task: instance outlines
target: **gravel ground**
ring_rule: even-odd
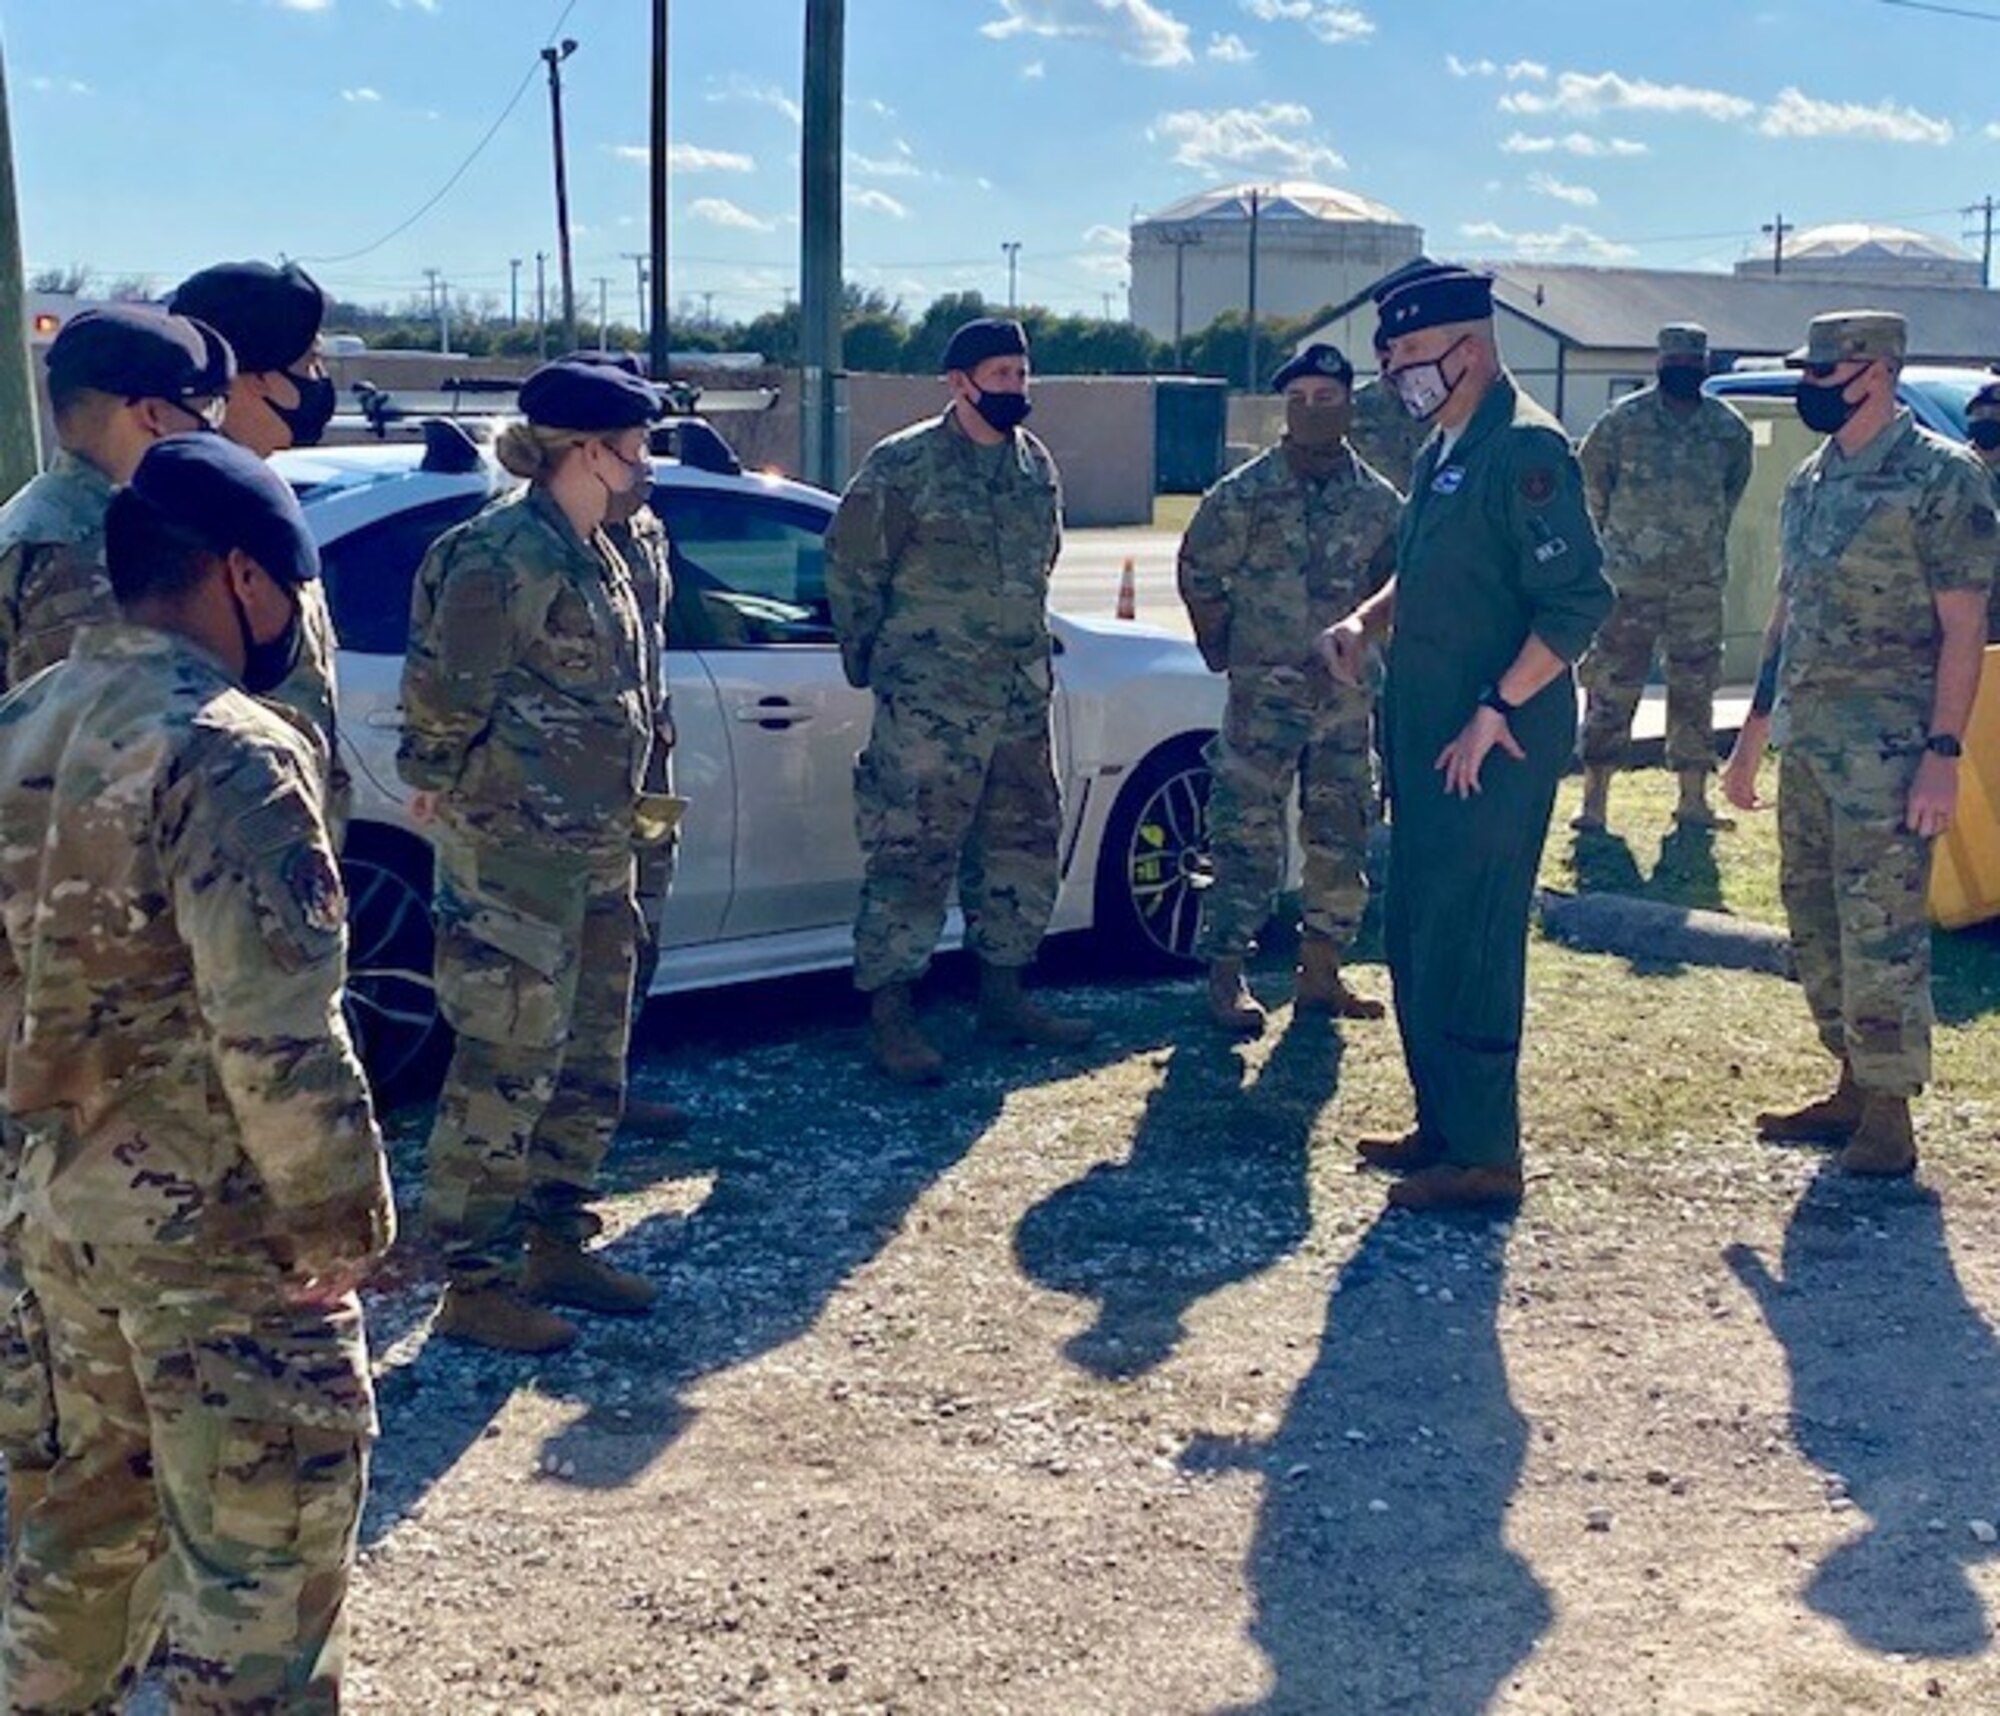
[[[893,1090],[859,1065],[859,1015],[838,979],[748,989],[655,1013],[639,1082],[698,1110],[690,1143],[620,1151],[611,1170],[614,1253],[660,1280],[662,1305],[645,1321],[592,1320],[576,1351],[542,1364],[482,1357],[425,1338],[433,1290],[420,1281],[372,1301],[385,1425],[354,1600],[354,1707],[385,1712],[1645,1712],[2000,1710],[1991,1614],[2000,1597],[2000,1370],[1993,1332],[2000,1026],[1961,1004],[1943,1034],[1940,1087],[1920,1107],[1927,1164],[1916,1185],[1844,1184],[1816,1154],[1757,1145],[1751,1114],[1825,1082],[1795,988],[1761,974],[1644,965],[1537,943],[1526,1079],[1531,1189],[1518,1220],[1452,1221],[1385,1213],[1380,1179],[1353,1171],[1351,1138],[1409,1118],[1392,1026],[1292,1019],[1244,1049],[1210,1036],[1193,982],[1101,984],[1073,949],[1053,961],[1062,1000],[1099,1020],[1099,1046],[1071,1060],[974,1044],[962,970],[943,970],[932,1006],[955,1076],[937,1093]],[[398,1175],[413,1187],[422,1116],[402,1117]]]

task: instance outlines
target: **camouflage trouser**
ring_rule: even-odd
[[[1057,894],[1060,807],[1046,719],[1030,730],[998,728],[960,710],[912,706],[907,700],[878,693],[869,743],[856,762],[856,826],[866,866],[855,933],[857,987],[867,992],[920,977],[927,968],[944,920],[955,869],[968,945],[982,960],[1015,968],[1031,962],[1045,932]]]
[[[53,1464],[57,1454],[55,1413],[45,1322],[33,1290],[22,1289],[0,1320],[0,1449],[10,1471],[46,1470]]]
[[[1303,928],[1346,949],[1358,929],[1367,902],[1366,851],[1374,804],[1370,727],[1371,699],[1363,690],[1332,685],[1322,674],[1279,670],[1231,674],[1223,727],[1206,751],[1213,779],[1207,820],[1214,880],[1203,896],[1198,955],[1207,960],[1243,958],[1271,911],[1284,877],[1290,795],[1295,781],[1300,793]]]
[[[634,980],[632,990],[632,1010],[635,1021],[645,1006],[659,962],[661,916],[671,888],[676,859],[676,845],[670,841],[638,848],[635,853],[635,901],[638,917]]]
[[[345,1602],[375,1421],[360,1306],[352,1296],[333,1310],[298,1307],[281,1297],[274,1272],[120,1248],[72,1246],[33,1232],[22,1241],[26,1271],[46,1314],[62,1444],[44,1499],[27,1517],[9,1584],[3,1651],[9,1711],[74,1712],[107,1710],[143,1666],[164,1623],[169,1699],[175,1712],[335,1712],[345,1655]]]
[[[1781,849],[1781,887],[1798,975],[1822,1042],[1831,1054],[1848,1060],[1862,1089],[1907,1097],[1920,1091],[1930,1075],[1932,1014],[1927,897],[1932,853],[1931,842],[1906,830],[1902,822],[1914,761],[1856,753],[1835,767],[1790,748],[1781,757],[1778,812]]]
[[[637,928],[631,856],[516,851],[444,832],[437,841],[437,982],[441,1009],[458,1036],[429,1143],[424,1212],[454,1279],[468,1285],[515,1277],[526,1229],[578,1241],[596,1229],[585,1207],[623,1107]]]
[[[1615,605],[1581,663],[1579,674],[1588,694],[1579,750],[1586,765],[1617,765],[1624,756],[1635,711],[1652,667],[1656,646],[1664,653],[1667,684],[1666,761],[1674,770],[1713,769],[1717,763],[1712,715],[1722,659],[1723,587],[1709,566],[1679,561],[1665,567],[1648,567],[1631,590],[1621,585]]]

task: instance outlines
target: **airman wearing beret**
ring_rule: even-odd
[[[279,670],[318,556],[292,493],[260,460],[216,435],[181,434],[154,443],[108,505],[105,555],[121,618],[82,629],[68,658],[0,702],[0,980],[17,991],[25,1020],[6,1062],[6,1105],[19,1130],[22,1263],[47,1325],[62,1445],[44,1493],[22,1520],[2,1645],[10,1709],[114,1709],[164,1626],[168,1699],[176,1709],[210,1708],[223,1686],[231,1709],[336,1709],[344,1663],[344,1598],[376,1421],[356,1283],[393,1234],[393,1203],[367,1086],[343,1019],[344,899],[322,810],[316,756],[293,726],[248,694]]]
[[[175,313],[193,316],[220,331],[236,356],[236,371],[220,426],[225,435],[263,458],[283,449],[317,445],[333,415],[336,394],[317,349],[328,300],[319,285],[296,263],[277,265],[253,261],[216,264],[190,277],[173,291],[168,302]],[[304,595],[297,662],[272,695],[276,705],[295,711],[317,736],[325,751],[329,817],[337,844],[345,828],[352,783],[340,752],[334,666],[337,641],[325,594],[315,582]]]
[[[1409,1208],[1513,1203],[1521,1194],[1518,1076],[1529,908],[1558,780],[1574,747],[1576,708],[1572,668],[1612,602],[1574,455],[1562,427],[1521,393],[1501,363],[1493,329],[1491,280],[1459,269],[1407,280],[1383,300],[1381,321],[1390,341],[1388,377],[1413,415],[1436,426],[1419,460],[1398,529],[1395,578],[1324,636],[1334,670],[1358,682],[1369,638],[1391,633],[1381,729],[1392,825],[1384,936],[1416,1109],[1416,1128],[1404,1138],[1363,1141],[1363,1159],[1405,1174],[1389,1198]]]
[[[1289,801],[1298,788],[1304,861],[1301,938],[1294,1006],[1356,1019],[1380,1017],[1383,1005],[1348,988],[1340,964],[1359,927],[1367,898],[1366,847],[1374,810],[1368,691],[1334,681],[1312,648],[1315,636],[1380,587],[1392,570],[1399,497],[1347,444],[1353,367],[1336,347],[1315,343],[1296,354],[1271,377],[1287,408],[1282,441],[1219,481],[1203,498],[1180,545],[1179,584],[1205,661],[1229,677],[1223,729],[1207,750],[1214,784],[1208,812],[1214,880],[1203,896],[1198,950],[1209,965],[1208,1015],[1226,1031],[1251,1035],[1264,1029],[1265,1013],[1247,984],[1244,962],[1284,880]]]
[[[1778,785],[1781,882],[1798,974],[1822,1042],[1840,1069],[1832,1096],[1757,1119],[1766,1138],[1837,1142],[1841,1169],[1858,1175],[1907,1175],[1918,1161],[1909,1103],[1929,1079],[1932,1018],[1928,889],[1933,841],[1950,827],[1957,810],[1961,743],[1979,681],[2000,541],[1992,484],[1973,452],[1919,427],[1896,393],[1907,342],[1901,315],[1860,309],[1817,316],[1790,362],[1800,370],[1796,408],[1809,427],[1828,438],[1789,479],[1780,518],[1781,577],[1757,691],[1727,766],[1724,789],[1741,809],[1763,808],[1756,785],[1776,696],[1787,721]]]
[[[1088,1023],[1058,1017],[1027,999],[1020,978],[1041,943],[1057,895],[1060,806],[1049,739],[1052,651],[1046,611],[1050,575],[1061,541],[1059,474],[1046,446],[1022,426],[1030,413],[1028,340],[1018,321],[978,317],[955,330],[942,357],[950,400],[943,413],[878,442],[848,486],[829,532],[828,592],[848,681],[875,693],[872,732],[855,770],[856,823],[866,867],[856,928],[856,984],[870,999],[869,1053],[886,1075],[905,1083],[935,1082],[944,1062],[917,1026],[912,991],[935,951],[955,877],[969,945],[979,958],[981,1026],[1003,1040],[1063,1046],[1088,1040]]]
[[[1708,780],[1714,768],[1713,703],[1721,665],[1728,530],[1751,473],[1751,430],[1731,405],[1702,393],[1708,359],[1708,334],[1696,324],[1676,323],[1659,329],[1655,385],[1621,398],[1595,422],[1578,451],[1617,602],[1581,667],[1588,700],[1580,748],[1586,771],[1582,809],[1572,825],[1583,831],[1603,831],[1611,778],[1624,756],[1633,716],[1658,648],[1665,656],[1667,692],[1666,762],[1679,773],[1678,823],[1713,828],[1718,820],[1708,804]]]
[[[449,1271],[439,1331],[488,1348],[542,1353],[571,1343],[578,1330],[551,1305],[618,1314],[644,1313],[656,1295],[652,1284],[583,1249],[601,1225],[587,1205],[623,1105],[635,955],[634,850],[650,810],[644,784],[653,741],[657,659],[626,566],[602,529],[614,503],[651,485],[646,429],[661,407],[650,383],[613,367],[567,359],[541,366],[519,389],[525,420],[508,426],[495,447],[502,465],[528,481],[434,543],[415,580],[398,765],[419,820],[431,824],[437,871],[437,995],[457,1038],[430,1142],[424,1209]]]

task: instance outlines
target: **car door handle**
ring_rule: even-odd
[[[779,694],[758,699],[755,703],[737,706],[733,717],[740,723],[759,725],[767,730],[780,731],[810,720],[814,713],[813,708],[794,703]]]

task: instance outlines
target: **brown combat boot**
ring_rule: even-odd
[[[1523,1195],[1523,1180],[1519,1164],[1464,1166],[1441,1163],[1412,1173],[1390,1188],[1386,1201],[1393,1207],[1416,1210],[1437,1210],[1483,1208],[1511,1208],[1519,1205]]]
[[[532,1301],[612,1315],[638,1315],[649,1311],[657,1297],[657,1285],[643,1276],[615,1268],[599,1255],[585,1251],[580,1244],[534,1234],[529,1240],[521,1291]]]
[[[1735,826],[1733,820],[1716,812],[1708,801],[1709,771],[1703,767],[1678,770],[1679,788],[1679,802],[1673,814],[1675,822],[1683,827],[1720,830],[1729,830]]]
[[[15,1561],[24,1521],[28,1513],[47,1493],[50,1473],[46,1468],[15,1466],[10,1455],[6,1481],[7,1514],[6,1557],[9,1566]]]
[[[1220,1028],[1234,1035],[1248,1037],[1261,1036],[1267,1025],[1267,1013],[1247,984],[1244,973],[1244,962],[1239,959],[1219,959],[1211,963],[1208,976],[1206,1002],[1209,1018]]]
[[[917,1085],[938,1083],[944,1077],[944,1057],[925,1039],[918,1026],[910,988],[905,984],[888,984],[871,996],[868,1052],[879,1070],[898,1083]]]
[[[433,1328],[440,1336],[495,1351],[534,1355],[554,1353],[570,1346],[579,1337],[576,1326],[563,1317],[528,1302],[516,1288],[500,1283],[470,1287],[455,1282],[448,1285]]]
[[[1412,1173],[1435,1166],[1443,1157],[1443,1140],[1414,1127],[1404,1134],[1363,1136],[1356,1141],[1356,1153],[1362,1164],[1391,1172]]]
[[[628,1095],[621,1115],[619,1131],[628,1136],[667,1141],[685,1137],[691,1126],[691,1116],[687,1110],[671,1102]]]
[[[1577,832],[1604,832],[1607,825],[1608,791],[1615,770],[1609,765],[1593,764],[1585,766],[1582,804],[1578,813],[1571,819],[1570,827]]]
[[[1009,1043],[1062,1048],[1078,1048],[1095,1039],[1096,1027],[1087,1020],[1055,1014],[1033,1002],[1022,988],[1020,969],[981,961],[978,1009],[978,1026],[984,1035]]]
[[[1759,1136],[1769,1141],[1843,1143],[1854,1133],[1862,1119],[1864,1098],[1848,1062],[1842,1060],[1837,1088],[1831,1095],[1788,1111],[1766,1111],[1758,1114],[1755,1123]]]
[[[1307,935],[1301,942],[1295,976],[1294,1006],[1297,1011],[1329,1013],[1337,1017],[1355,1019],[1380,1019],[1385,1011],[1382,1002],[1361,996],[1349,988],[1340,974],[1340,950],[1334,942],[1322,936]]]
[[[1907,1098],[1870,1093],[1864,1098],[1860,1120],[1837,1158],[1837,1167],[1845,1174],[1872,1177],[1898,1177],[1914,1172],[1918,1156]]]

